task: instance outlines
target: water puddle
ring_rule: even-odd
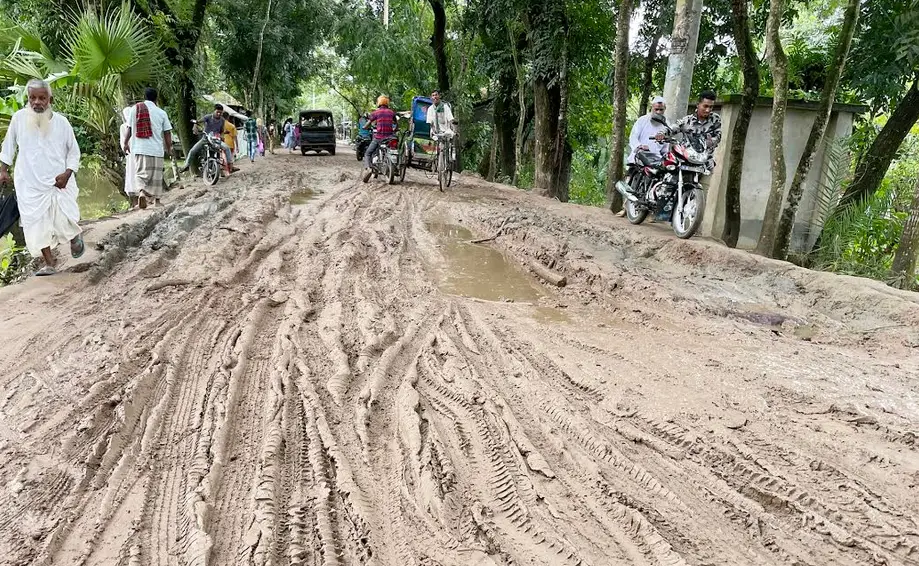
[[[318,193],[310,189],[301,189],[291,193],[289,201],[292,206],[304,205],[318,197]]]
[[[448,262],[439,288],[446,293],[492,301],[536,302],[546,295],[527,273],[510,262],[498,251],[487,246],[467,243],[475,237],[469,230],[460,226],[436,222],[426,223],[428,230],[437,237],[441,252]]]

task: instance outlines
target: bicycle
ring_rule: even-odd
[[[455,162],[455,152],[453,144],[453,139],[454,135],[452,131],[447,131],[439,133],[432,133],[432,137],[436,143],[436,153],[434,163],[434,171],[438,176],[439,189],[443,192],[445,188],[451,186]]]

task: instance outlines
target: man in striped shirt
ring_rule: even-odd
[[[396,130],[396,113],[389,108],[389,98],[385,96],[381,96],[377,98],[378,109],[369,115],[369,120],[370,124],[375,126],[373,138],[364,155],[364,169],[363,182],[368,182],[372,174],[371,165],[372,157],[381,144],[381,141],[393,136]]]

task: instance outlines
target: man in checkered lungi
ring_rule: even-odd
[[[145,89],[145,101],[136,103],[128,121],[129,127],[124,151],[133,153],[135,160],[136,187],[138,191],[140,208],[146,208],[148,200],[152,199],[155,206],[161,206],[160,199],[163,193],[164,149],[168,155],[172,154],[171,124],[165,111],[155,105],[158,97],[156,89],[149,88]]]

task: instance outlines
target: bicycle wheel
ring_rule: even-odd
[[[439,186],[439,190],[442,192],[445,190],[447,169],[446,162],[446,152],[442,151],[438,151],[437,160],[437,173]]]
[[[202,175],[206,183],[212,186],[216,184],[220,177],[220,167],[216,159],[212,158],[208,158],[205,162],[202,172]]]
[[[445,170],[446,180],[446,185],[447,187],[451,186],[454,167],[455,162],[453,158],[453,143],[451,139],[447,144],[446,159],[445,158],[446,165]]]
[[[400,151],[399,168],[399,179],[400,183],[404,182],[409,161],[408,146],[404,143]]]

